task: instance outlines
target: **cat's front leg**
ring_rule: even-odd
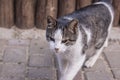
[[[83,54],[78,58],[80,59],[75,59],[78,61],[74,61],[70,64],[69,65],[67,68],[67,70],[61,75],[60,80],[73,80],[76,75],[83,65],[86,58],[86,56],[87,55]]]

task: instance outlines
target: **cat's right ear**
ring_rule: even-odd
[[[48,28],[52,28],[56,25],[56,21],[53,17],[49,16],[47,16],[47,22]]]

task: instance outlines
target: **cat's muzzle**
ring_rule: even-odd
[[[58,53],[59,52],[59,48],[55,48],[55,52]]]

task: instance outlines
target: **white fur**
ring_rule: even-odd
[[[60,80],[73,80],[73,79],[79,70],[79,68],[80,70],[86,58],[86,57],[85,53],[83,56],[82,51],[83,46],[82,41],[81,32],[79,32],[79,35],[77,40],[75,44],[75,45],[72,46],[67,48],[66,52],[61,54],[57,54],[58,64],[59,64],[60,74],[61,72]],[[62,61],[61,63],[62,59],[67,59],[68,63],[69,64],[65,67],[62,66]],[[67,54],[67,58],[65,57]]]
[[[58,29],[55,33],[54,37],[55,41],[55,43],[54,47],[60,49],[61,47],[62,35],[62,33],[60,29]]]
[[[73,20],[73,18],[72,17],[68,17],[66,16],[62,18],[69,20]]]
[[[106,38],[105,42],[104,47],[108,47],[108,39],[109,33],[108,31],[108,36]]]
[[[54,49],[54,42],[52,41],[49,42],[50,48],[50,49]]]
[[[73,80],[75,76],[81,68],[82,67],[84,62],[86,58],[86,57],[85,53],[84,55],[79,56],[76,61],[71,64],[73,65],[68,66],[67,70],[65,71],[67,72],[65,72],[61,75],[60,80]]]
[[[96,50],[95,55],[94,54],[91,58],[90,56],[90,60],[89,58],[85,63],[85,66],[88,68],[92,67],[95,63],[102,52],[103,48],[105,47],[103,45],[100,49]]]
[[[55,33],[54,38],[56,41],[61,41],[62,39],[62,32],[59,28]]]
[[[61,43],[62,39],[62,33],[60,29],[56,31],[54,36],[55,42],[51,41],[48,43],[50,43],[50,47],[55,53],[55,48],[58,48],[58,50],[59,48],[58,53],[64,52],[66,50],[66,46],[65,45]]]
[[[89,43],[91,39],[91,33],[90,29],[85,28],[84,26],[83,28],[84,30],[87,35],[87,43]]]

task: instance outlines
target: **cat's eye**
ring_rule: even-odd
[[[68,40],[62,40],[62,43],[66,43],[70,40],[66,39]]]
[[[50,36],[50,40],[54,42],[55,42],[55,39],[51,37]]]
[[[76,40],[69,39],[69,41],[74,42]]]
[[[66,40],[62,40],[62,43],[74,42],[76,40],[67,39]]]

